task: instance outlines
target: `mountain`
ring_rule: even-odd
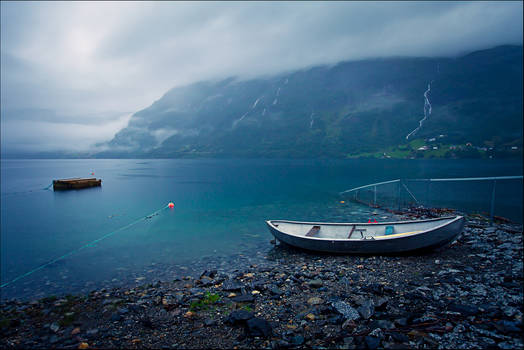
[[[172,89],[149,107],[134,114],[126,127],[116,134],[114,138],[103,146],[106,150],[97,154],[96,157],[212,157],[227,156],[266,157],[342,157],[405,146],[414,139],[422,140],[444,135],[446,144],[469,144],[485,147],[506,147],[515,145],[522,149],[522,46],[501,46],[453,58],[389,58],[344,62],[335,65],[314,67],[276,76],[245,80],[231,78],[219,81],[207,81]],[[427,96],[432,110],[421,128],[406,141],[406,136],[417,127],[424,116],[424,94],[428,88],[431,83]]]

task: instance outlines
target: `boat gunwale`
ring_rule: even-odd
[[[311,222],[305,222],[285,220],[266,220],[266,223],[272,228],[283,234],[299,238],[324,241],[352,242],[359,241],[364,241],[368,242],[373,241],[379,241],[399,239],[419,235],[442,228],[451,224],[454,222],[463,218],[463,216],[458,215],[456,216],[452,216],[435,218],[420,220],[413,220],[392,222],[376,223],[333,223]],[[277,222],[312,225],[350,226],[350,225],[373,226],[380,225],[401,224],[418,223],[445,220],[450,218],[451,220],[440,225],[418,232],[406,235],[394,237],[378,236],[382,238],[378,239],[369,239],[359,238],[355,239],[339,238],[309,237],[285,232],[274,226],[272,222]]]

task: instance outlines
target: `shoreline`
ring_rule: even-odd
[[[468,216],[464,231],[454,243],[438,250],[414,255],[380,256],[358,256],[309,253],[279,244],[259,258],[246,256],[244,264],[236,263],[208,267],[196,275],[181,275],[173,280],[128,287],[94,290],[87,294],[57,298],[49,297],[34,301],[1,301],[0,348],[234,348],[285,348],[302,347],[351,349],[356,348],[469,348],[474,347],[523,348],[522,337],[522,224],[492,223],[479,216]]]

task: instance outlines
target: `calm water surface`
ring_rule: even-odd
[[[175,207],[143,221],[26,277],[2,289],[2,298],[32,298],[53,294],[83,292],[99,285],[119,285],[129,280],[140,281],[145,274],[150,279],[172,278],[165,273],[175,267],[182,270],[205,261],[212,266],[214,257],[225,259],[238,253],[251,254],[269,251],[271,238],[263,220],[272,219],[349,221],[368,220],[370,208],[348,203],[340,204],[339,192],[356,186],[403,177],[413,178],[522,175],[521,161],[451,160],[115,160],[90,160],[1,160],[1,282],[5,283],[30,270],[166,206],[172,200]],[[45,189],[55,178],[90,177],[91,172],[103,180],[102,187],[75,191],[55,192]],[[516,198],[522,201],[522,187]]]

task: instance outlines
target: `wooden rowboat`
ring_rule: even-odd
[[[102,179],[90,178],[72,178],[70,179],[53,180],[53,190],[57,190],[80,189],[85,188],[101,186]]]
[[[410,251],[436,248],[444,245],[452,241],[462,232],[464,224],[464,216],[454,216],[422,220],[411,221],[376,223],[335,223],[301,222],[282,220],[270,220],[266,222],[270,231],[274,237],[280,241],[293,246],[309,250],[336,253],[372,254],[393,253],[400,253]]]

